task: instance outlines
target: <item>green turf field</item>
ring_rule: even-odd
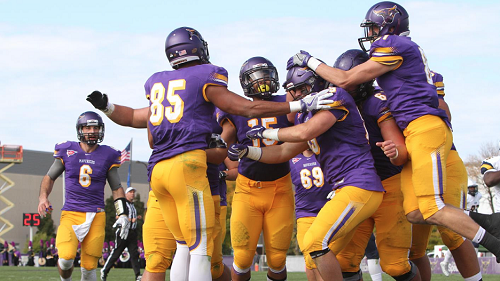
[[[0,267],[0,280],[4,281],[23,280],[51,280],[56,281],[60,279],[56,268],[36,267]],[[112,281],[133,281],[134,279],[133,269],[112,269],[109,274],[107,280]],[[444,275],[433,275],[431,280],[440,281],[447,281],[464,280],[460,275],[453,274],[449,277],[445,277]],[[306,280],[305,273],[300,273],[292,272],[288,274],[288,280],[293,281]],[[252,272],[252,280],[266,280],[266,272]],[[484,281],[489,281],[500,280],[500,275],[486,275],[482,277]],[[72,279],[75,281],[80,281],[80,268],[75,268]],[[386,281],[393,280],[390,276],[384,275],[382,280]],[[371,280],[368,274],[364,274],[364,280],[369,281]],[[99,275],[98,275],[96,280],[100,280]],[[167,280],[169,280],[167,271]]]

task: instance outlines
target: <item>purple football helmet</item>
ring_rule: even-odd
[[[316,74],[309,67],[304,67],[294,66],[288,70],[286,80],[283,86],[287,92],[291,94],[294,100],[299,100],[303,98],[311,93],[320,91],[324,89],[325,85],[325,80],[324,80]],[[309,84],[310,88],[304,87],[304,86]]]
[[[209,63],[209,56],[208,45],[206,41],[204,41],[200,33],[195,29],[188,27],[180,27],[171,32],[166,39],[165,48],[166,55],[173,69],[177,69],[181,64],[196,60],[200,60],[204,64]]]
[[[347,71],[369,60],[369,55],[365,52],[361,50],[357,49],[350,49],[339,56],[332,67],[346,71]],[[356,102],[362,101],[367,97],[373,93],[373,80],[361,84],[357,86],[354,98]],[[330,84],[329,86],[334,86]]]
[[[405,36],[409,35],[409,15],[405,9],[400,5],[394,2],[384,1],[385,2],[380,2],[372,6],[368,11],[363,21],[360,26],[364,28],[364,37],[358,39],[359,44],[364,51],[367,51],[364,46],[364,42],[373,42],[378,38],[385,35],[398,35]],[[380,29],[377,33],[372,29],[376,26]],[[371,30],[372,34],[368,34]]]
[[[97,113],[90,111],[88,111],[83,113],[78,117],[76,125],[78,140],[92,146],[103,141],[104,135],[105,127],[104,129],[104,124],[101,117]],[[99,131],[97,134],[93,133],[83,133],[83,126],[95,126],[99,127]]]
[[[259,97],[263,99],[269,99],[273,93],[276,93],[279,89],[279,82],[278,73],[272,62],[263,57],[253,57],[245,61],[240,70],[240,74],[239,76],[241,85],[243,89],[245,96],[250,97]]]

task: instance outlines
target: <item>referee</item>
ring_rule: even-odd
[[[127,200],[127,205],[129,209],[130,230],[126,239],[122,239],[119,234],[120,229],[117,230],[115,241],[115,247],[111,251],[110,256],[101,270],[101,280],[105,281],[109,272],[114,264],[118,259],[126,247],[128,248],[131,264],[135,274],[137,280],[141,280],[139,261],[136,226],[137,228],[137,212],[135,207],[133,203],[135,197],[135,193],[136,189],[132,187],[127,187],[125,196]]]

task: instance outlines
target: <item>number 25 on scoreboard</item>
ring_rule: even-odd
[[[23,213],[23,226],[39,226],[40,224],[40,215],[37,213]]]

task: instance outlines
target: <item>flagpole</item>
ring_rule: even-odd
[[[132,152],[133,138],[131,138],[130,145],[130,156],[129,169],[128,173],[127,182],[128,187],[132,186],[131,185],[131,174],[132,158]]]

